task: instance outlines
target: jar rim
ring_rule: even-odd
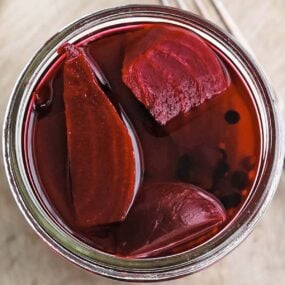
[[[3,132],[3,143],[4,165],[12,193],[20,209],[31,226],[53,249],[74,263],[86,269],[111,278],[128,281],[159,281],[171,279],[198,271],[220,259],[241,243],[251,231],[273,197],[281,175],[284,155],[284,137],[273,91],[263,73],[254,60],[232,37],[213,24],[191,13],[168,7],[149,5],[129,5],[131,6],[118,7],[90,14],[74,22],[66,27],[49,40],[36,54],[28,64],[18,80],[10,98],[5,117]],[[265,128],[263,135],[265,142],[263,148],[266,165],[262,166],[262,172],[259,176],[258,200],[253,202],[253,208],[245,208],[246,215],[239,218],[239,227],[228,228],[223,236],[218,234],[204,244],[192,250],[170,256],[135,260],[118,257],[99,251],[87,245],[65,232],[49,217],[33,194],[32,187],[25,169],[21,145],[22,139],[22,128],[26,111],[33,89],[50,65],[57,57],[56,50],[64,42],[74,43],[83,38],[102,29],[107,29],[119,24],[134,23],[161,22],[174,24],[192,30],[224,52],[238,67],[242,75],[246,77],[257,98]]]

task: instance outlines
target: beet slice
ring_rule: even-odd
[[[185,242],[188,242],[201,236],[225,221],[226,217],[225,211],[221,203],[213,196],[200,188],[190,184],[180,183],[153,183],[142,188],[126,219],[122,223],[118,233],[118,253],[133,258],[139,258],[155,256],[175,247]]]
[[[71,187],[77,225],[81,227],[88,227],[116,222],[123,220],[127,214],[135,196],[135,163],[132,142],[127,129],[114,107],[97,83],[92,66],[83,50],[72,45],[66,45],[63,49],[67,55],[64,64],[64,98],[67,132],[68,154],[70,166]]]
[[[210,47],[201,39],[192,32],[177,28],[165,26],[163,27],[153,27],[148,31],[142,32],[141,39],[130,43],[125,53],[122,71],[122,77],[124,82],[132,91],[138,100],[141,101],[154,117],[156,121],[163,125],[173,118],[182,113],[186,113],[192,108],[200,105],[205,101],[222,92],[227,88],[229,84],[228,75],[225,69]]]

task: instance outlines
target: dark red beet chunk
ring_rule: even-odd
[[[124,83],[130,88],[138,100],[141,101],[159,123],[163,125],[173,118],[182,113],[185,113],[194,107],[198,106],[215,95],[224,91],[228,86],[228,77],[218,58],[207,44],[193,33],[179,28],[169,27],[161,27],[157,28],[153,27],[140,39],[132,42],[126,51],[122,71]]]
[[[223,223],[227,217],[224,209],[220,202],[212,195],[197,187],[190,184],[178,183],[154,183],[147,186],[143,187],[126,219],[122,224],[118,232],[119,248],[118,250],[120,254],[135,258],[155,256],[175,247],[180,244],[193,240],[208,232],[214,227]]]
[[[68,154],[70,166],[71,188],[77,223],[80,227],[88,227],[120,221],[124,219],[133,201],[135,193],[135,164],[132,143],[128,131],[111,103],[98,85],[91,66],[83,50],[71,45],[64,46],[66,56],[64,67],[64,97],[67,131]]]

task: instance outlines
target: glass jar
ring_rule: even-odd
[[[276,100],[269,84],[264,75],[255,62],[231,36],[227,34],[211,23],[193,14],[176,9],[157,6],[127,6],[103,11],[89,15],[69,25],[49,40],[36,54],[29,63],[21,75],[13,91],[7,110],[4,127],[3,143],[5,167],[11,190],[18,205],[27,220],[34,230],[56,251],[70,261],[88,270],[107,277],[128,281],[158,281],[171,279],[191,274],[208,266],[220,259],[232,250],[245,239],[254,227],[272,198],[277,187],[282,170],[284,151],[283,131],[281,127],[279,114],[276,109]],[[97,32],[123,25],[150,22],[170,23],[191,30],[209,42],[223,54],[235,67],[240,73],[246,82],[254,98],[254,102],[257,108],[261,126],[261,161],[258,173],[250,195],[242,209],[234,220],[215,236],[203,244],[186,252],[164,257],[140,259],[129,259],[117,257],[92,248],[76,238],[53,220],[43,207],[34,192],[25,167],[23,149],[23,143],[25,116],[32,95],[32,91],[51,65],[58,57],[57,48],[65,42],[75,43]]]

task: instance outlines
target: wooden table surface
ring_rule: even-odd
[[[141,3],[159,3],[155,1],[118,1],[98,0],[94,1],[86,0],[63,0],[59,1],[51,0],[0,0],[0,88],[1,92],[0,101],[0,121],[1,125],[9,96],[18,75],[34,52],[51,36],[68,23],[90,12],[117,5]],[[20,285],[65,285],[124,284],[110,280],[86,272],[69,263],[51,251],[30,228],[19,211],[10,193],[6,180],[1,156],[0,165],[0,285]],[[219,285],[229,284],[234,285],[266,285],[285,284],[285,188],[285,175],[282,176],[277,194],[265,215],[247,240],[235,250],[221,261],[207,269],[194,275],[164,284]],[[240,1],[224,0],[226,6],[237,23],[254,51],[256,56],[271,80],[281,103],[285,96],[285,55],[285,0],[244,0]]]

